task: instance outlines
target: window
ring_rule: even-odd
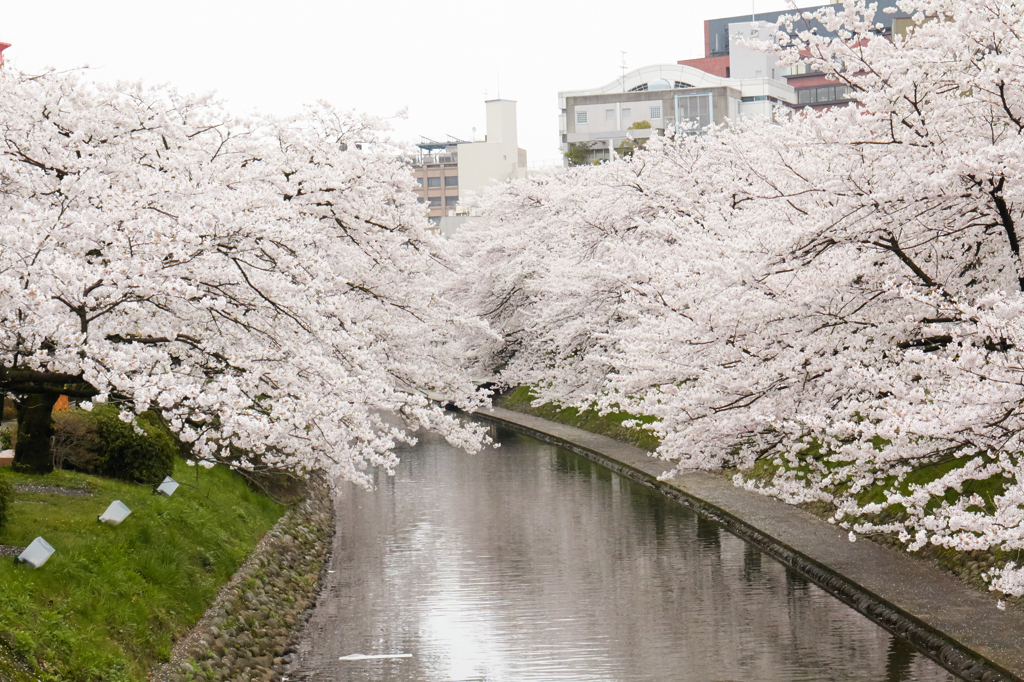
[[[428,220],[431,225],[438,226],[440,225],[441,218],[439,217],[428,217]]]
[[[689,124],[689,132],[694,133],[699,131],[713,123],[713,108],[710,94],[701,94],[697,95],[676,95],[676,119],[679,124]],[[696,124],[694,129],[691,124]]]
[[[418,197],[417,199],[417,203],[421,204],[425,203],[425,198],[423,197]]]
[[[615,109],[605,109],[605,121],[610,122],[615,120]]]
[[[446,176],[444,179],[444,187],[451,187],[458,186],[458,176]]]
[[[427,187],[441,187],[441,177],[427,177]]]
[[[805,88],[797,91],[798,99],[798,103],[802,105],[814,103],[814,98],[815,88]]]
[[[417,185],[422,186],[423,186],[424,180],[422,177],[416,177],[416,179]]]
[[[623,108],[622,111],[622,116],[623,120],[625,120],[631,118],[631,109],[629,108]]]
[[[455,207],[458,202],[458,196],[449,196],[445,198],[445,207]]]
[[[651,106],[650,109],[650,117],[653,121],[653,119],[662,119],[662,106]]]
[[[439,207],[441,204],[441,197],[429,197],[429,207]]]
[[[588,112],[584,111],[576,111],[576,124],[588,124]]]

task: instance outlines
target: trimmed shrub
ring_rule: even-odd
[[[89,412],[74,410],[74,411],[53,412],[54,432],[51,444],[55,469],[68,469],[86,472],[93,472],[98,458],[97,445],[97,429],[94,418]]]
[[[136,417],[135,425],[122,421],[119,416],[120,408],[109,404],[95,406],[91,412],[78,414],[89,414],[95,427],[96,439],[95,461],[92,465],[92,471],[99,475],[125,480],[151,484],[156,484],[172,473],[178,450],[177,440],[155,413],[146,412]],[[142,430],[141,434],[136,432],[136,424]]]

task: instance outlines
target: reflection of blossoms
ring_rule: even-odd
[[[542,401],[649,415],[661,443],[658,454],[682,469],[740,467],[737,483],[793,503],[824,503],[835,507],[834,523],[856,534],[892,532],[913,550],[934,544],[959,550],[1012,550],[1024,547],[1024,476],[1024,301],[1019,232],[1024,221],[1024,47],[1024,16],[1013,0],[903,0],[899,6],[919,22],[908,35],[892,41],[874,32],[875,13],[861,1],[825,7],[813,13],[838,39],[802,31],[803,22],[781,20],[779,52],[784,65],[801,61],[851,89],[854,105],[823,112],[806,111],[779,124],[748,120],[677,138],[654,138],[630,159],[535,177],[496,189],[484,202],[487,225],[462,236],[466,267],[454,290],[502,334],[506,343],[493,357],[507,383],[532,385]],[[992,585],[1009,594],[1024,594],[1016,567],[992,573]]]

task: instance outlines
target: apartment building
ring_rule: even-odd
[[[458,151],[459,145],[468,142],[449,137],[447,141],[441,142],[423,138],[417,146],[419,152],[417,156],[409,160],[418,186],[416,190],[419,203],[426,205],[428,218],[431,224],[437,226],[441,225],[441,218],[455,212],[459,197],[459,178]]]

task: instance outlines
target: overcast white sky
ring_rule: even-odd
[[[136,0],[10,0],[0,14],[0,41],[14,44],[5,54],[8,64],[32,73],[50,65],[61,69],[90,65],[99,79],[171,83],[184,92],[216,91],[236,112],[290,113],[321,98],[341,107],[388,116],[407,106],[410,118],[394,123],[399,137],[414,142],[420,134],[440,140],[446,133],[464,139],[485,133],[484,98],[501,97],[518,101],[519,141],[531,162],[559,159],[557,91],[599,86],[619,76],[622,50],[629,68],[703,56],[703,20],[750,12],[751,0],[719,0],[715,2],[575,3],[558,0],[521,0],[499,4],[464,0],[327,2],[323,0],[262,1],[188,0],[149,3]],[[757,12],[785,9],[785,0],[756,0]]]

